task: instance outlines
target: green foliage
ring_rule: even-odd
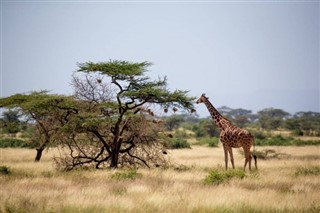
[[[188,141],[182,138],[171,138],[168,142],[168,148],[171,149],[176,149],[191,148],[190,144],[187,142]]]
[[[305,140],[295,139],[291,137],[284,137],[280,135],[277,135],[275,136],[262,139],[256,139],[255,141],[255,145],[260,146],[296,146],[313,145],[319,145],[320,143],[320,141],[312,140]]]
[[[217,137],[204,137],[199,139],[197,144],[202,145],[208,145],[210,147],[218,147],[219,142],[219,138]]]
[[[202,120],[198,123],[193,125],[192,130],[193,131],[195,132],[195,136],[198,137],[210,137],[219,136],[219,132],[218,129],[214,123],[211,118],[209,119]]]
[[[179,129],[175,130],[175,131],[173,135],[173,137],[178,138],[184,138],[185,139],[190,138],[190,134],[188,134],[183,128],[182,130]]]
[[[147,68],[152,64],[148,62],[134,63],[123,61],[114,60],[114,61],[96,63],[90,62],[82,63],[78,64],[79,68],[78,72],[97,72],[112,78],[111,79],[113,84],[120,90],[117,95],[117,99],[118,103],[124,102],[124,99],[128,99],[127,103],[133,104],[139,102],[138,104],[145,103],[155,103],[167,109],[170,107],[174,107],[183,108],[188,110],[192,110],[195,97],[190,97],[187,95],[188,91],[176,90],[172,92],[167,89],[167,77],[153,81],[145,75]]]
[[[16,110],[7,110],[9,111],[5,111],[2,113],[2,117],[0,120],[1,120],[2,132],[5,133],[13,134],[19,132],[21,127],[21,122],[19,119],[20,116],[18,111]]]
[[[293,117],[286,120],[285,123],[285,128],[294,131],[294,135],[320,136],[320,113],[314,112],[297,112]]]
[[[282,119],[288,117],[290,114],[287,112],[281,109],[271,108],[267,108],[265,109],[264,109],[258,112],[259,117],[265,117],[276,118],[280,118]]]
[[[135,170],[129,170],[127,171],[115,172],[111,177],[111,179],[118,180],[118,181],[121,180],[133,180],[142,176],[142,175]]]
[[[256,140],[258,139],[259,140],[263,140],[269,137],[270,137],[270,135],[263,131],[252,130],[250,131],[252,135],[253,135]]]
[[[30,147],[30,145],[24,141],[19,139],[13,138],[0,138],[0,148],[7,148],[12,147],[10,148],[22,147],[20,148]]]
[[[153,64],[149,62],[133,63],[127,61],[115,60],[110,60],[109,62],[105,62],[95,63],[92,62],[78,63],[78,67],[79,67],[78,71],[87,72],[100,72],[105,75],[112,76],[113,76],[119,80],[128,80],[128,76],[142,76],[146,72],[148,67],[152,65]]]
[[[3,133],[12,134],[18,133],[20,130],[20,124],[16,122],[11,122],[4,124],[4,127],[2,129],[2,131]]]
[[[0,166],[0,175],[9,175],[11,173],[9,167],[5,166]]]
[[[184,118],[180,115],[173,115],[171,116],[166,118],[165,121],[165,125],[168,130],[171,131],[174,129],[179,127],[180,125],[184,120]]]
[[[295,176],[303,176],[316,175],[320,175],[320,166],[314,166],[310,167],[298,167],[295,172]]]
[[[204,180],[204,183],[207,184],[219,185],[220,184],[225,183],[235,178],[239,179],[243,179],[246,177],[246,173],[241,169],[237,169],[225,171],[221,171],[217,169],[213,169],[215,170],[210,171],[208,175]]]

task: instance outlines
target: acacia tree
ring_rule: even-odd
[[[259,123],[262,128],[270,130],[272,129],[276,129],[280,127],[285,119],[289,117],[290,115],[289,113],[281,109],[270,108],[266,108],[258,112]]]
[[[111,168],[116,168],[120,165],[130,165],[157,166],[161,158],[159,154],[164,146],[164,142],[158,139],[162,136],[158,125],[153,122],[151,106],[157,105],[163,108],[166,112],[171,109],[175,112],[178,108],[194,112],[193,105],[194,98],[187,95],[187,91],[176,90],[172,92],[167,89],[167,81],[166,77],[153,80],[146,76],[147,69],[151,64],[147,62],[137,63],[133,63],[125,61],[110,61],[108,62],[95,63],[89,62],[79,64],[78,74],[85,73],[78,78],[76,74],[73,83],[75,87],[75,96],[81,100],[83,105],[84,110],[80,110],[70,123],[68,128],[63,128],[60,136],[65,145],[62,156],[55,159],[58,164],[66,169],[70,169],[81,166],[92,165],[98,168],[107,164]],[[70,131],[75,133],[70,135]],[[67,154],[65,150],[69,150]]]
[[[53,137],[59,129],[68,122],[68,117],[72,114],[78,111],[75,107],[75,102],[72,97],[66,97],[68,96],[50,94],[46,91],[42,91],[38,92],[33,92],[29,94],[16,94],[9,97],[4,98],[0,99],[0,106],[10,109],[15,109],[29,121],[29,123],[34,129],[33,135],[31,137],[29,142],[29,146],[36,148],[36,152],[35,161],[40,161],[44,149],[50,145],[53,141]]]

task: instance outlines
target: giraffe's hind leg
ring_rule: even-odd
[[[235,169],[234,160],[232,148],[230,148],[229,151],[230,158],[233,169]]]
[[[244,172],[248,163],[249,163],[249,169],[251,172],[251,158],[252,160],[251,156],[250,149],[244,149],[245,159],[244,168]]]
[[[225,169],[228,170],[228,152],[227,148],[224,147],[225,163]]]

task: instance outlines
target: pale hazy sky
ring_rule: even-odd
[[[243,108],[255,111],[270,107],[281,108],[291,113],[299,111],[320,111],[320,73],[320,16],[320,1],[204,1],[200,2],[138,1],[94,1],[5,1],[1,0],[1,96],[4,97],[18,93],[44,89],[50,90],[54,93],[72,94],[70,83],[72,74],[77,68],[77,62],[93,61],[126,60],[134,62],[148,61],[153,63],[148,74],[153,78],[168,76],[169,88],[189,90],[191,96],[199,96],[205,92],[216,108],[224,105],[234,108]],[[196,107],[200,115],[205,116],[209,115],[203,105]]]

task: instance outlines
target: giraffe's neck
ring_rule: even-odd
[[[218,127],[221,131],[225,130],[228,126],[232,125],[230,121],[222,116],[215,108],[210,102],[207,98],[206,101],[204,103],[206,106],[208,110],[211,115],[212,118]]]

